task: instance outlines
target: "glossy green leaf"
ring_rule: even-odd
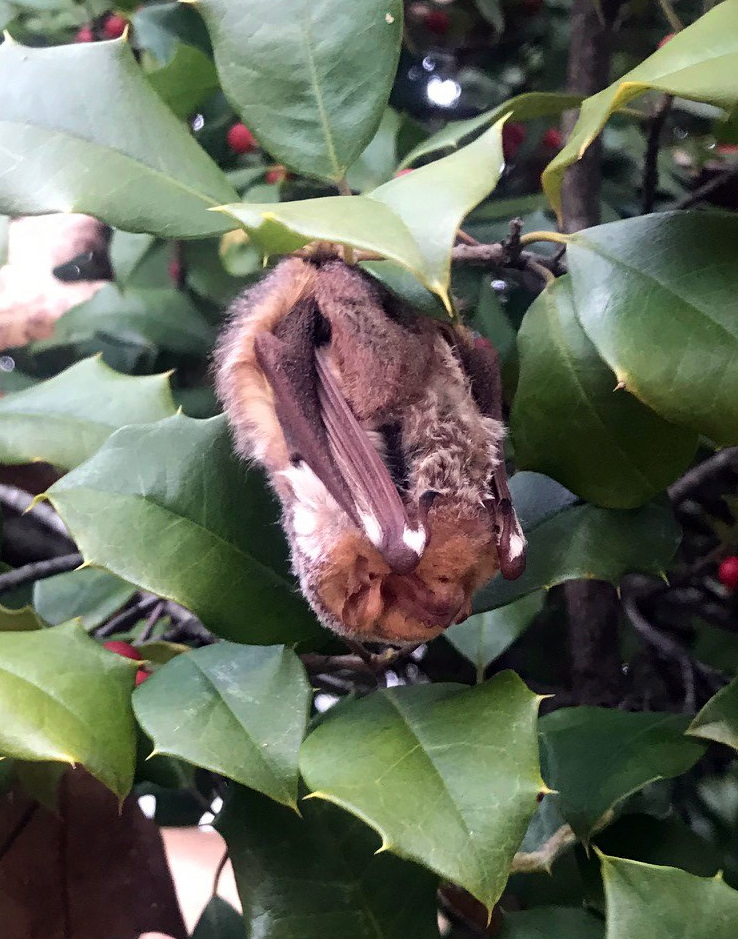
[[[720,443],[738,443],[738,324],[733,313],[738,284],[734,247],[738,238],[738,217],[722,213],[672,212],[605,224],[572,235],[567,249],[577,315],[591,342],[629,391],[667,420],[690,427]]]
[[[0,632],[26,632],[45,628],[46,624],[37,615],[35,610],[29,606],[25,606],[19,609],[10,609],[0,605]]]
[[[536,591],[500,609],[473,615],[463,623],[452,625],[442,634],[452,645],[475,666],[478,676],[482,676],[486,667],[503,653],[522,635],[543,606],[545,595],[544,591]]]
[[[734,939],[738,922],[738,892],[727,886],[719,875],[713,878],[701,878],[675,868],[655,866],[628,860],[600,855],[606,896],[608,928],[607,939]]]
[[[109,338],[136,345],[147,345],[183,354],[204,355],[213,341],[213,330],[188,296],[171,288],[150,288],[121,291],[112,284],[101,289],[89,300],[67,311],[56,323],[52,337],[32,344],[36,352]]]
[[[129,426],[117,432],[92,458],[54,484],[47,495],[64,520],[88,563],[104,568],[143,589],[176,600],[197,614],[208,628],[227,638],[258,644],[289,642],[319,634],[317,623],[287,574],[286,547],[277,523],[278,513],[257,472],[247,473],[233,453],[224,417],[197,420],[178,415],[154,424]]]
[[[541,719],[542,761],[548,785],[559,793],[555,799],[562,814],[580,838],[587,838],[604,816],[626,797],[655,780],[677,776],[691,768],[704,752],[704,745],[683,735],[690,721],[682,715],[624,711],[584,706],[559,709]]]
[[[190,939],[246,939],[246,934],[243,918],[230,904],[217,895],[213,895],[200,916]]]
[[[604,90],[584,101],[577,123],[565,146],[543,172],[543,187],[557,212],[561,212],[561,185],[566,168],[578,160],[597,136],[613,112],[651,89],[698,101],[704,101],[728,109],[738,104],[738,86],[728,78],[738,69],[738,0],[727,0],[715,6],[690,26],[678,33],[646,60]]]
[[[605,926],[597,917],[582,909],[550,906],[536,908],[506,915],[502,929],[499,934],[499,939],[605,939]]]
[[[634,508],[646,502],[685,472],[693,460],[698,441],[697,434],[663,420],[626,390],[616,390],[617,379],[600,357],[577,320],[570,277],[561,277],[543,291],[527,311],[518,335],[520,372],[510,420],[517,466],[549,474],[584,499],[607,508]],[[615,289],[622,289],[622,281],[612,282]]]
[[[539,773],[536,731],[538,700],[513,672],[506,672],[470,689],[455,684],[439,684],[383,690],[344,706],[318,726],[303,744],[300,760],[301,772],[315,795],[348,809],[380,832],[384,848],[417,861],[468,890],[490,909],[500,896],[506,882],[512,859],[534,812],[542,785]],[[349,740],[351,759],[345,758]]]
[[[87,636],[79,624],[69,623],[52,629],[15,633],[0,633],[0,711],[4,715],[0,727],[0,753],[21,759],[83,764],[87,770],[121,798],[127,794],[132,783],[135,757],[135,738],[130,696],[134,684],[135,668],[130,661],[108,651]]]
[[[661,575],[677,549],[682,534],[668,503],[651,502],[635,510],[609,510],[581,502],[547,477],[531,472],[516,473],[510,482],[513,498],[528,539],[527,565],[524,574],[515,581],[506,581],[498,574],[474,596],[474,612],[482,612],[503,606],[541,588],[547,589],[568,580],[582,578],[608,580],[616,584],[627,573],[637,571]],[[536,501],[538,491],[552,487],[570,497],[553,503],[551,512],[529,512],[529,506]]]
[[[40,616],[53,626],[78,617],[87,631],[97,627],[128,602],[136,591],[135,587],[107,571],[89,567],[37,581],[33,588],[33,606]]]
[[[170,61],[162,64],[156,61],[146,62],[146,77],[157,93],[178,118],[187,119],[219,87],[215,67],[211,58],[201,50],[190,45],[181,42],[176,44],[174,54]]]
[[[311,693],[302,665],[294,652],[282,646],[257,647],[221,642],[175,657],[138,688],[134,696],[134,710],[139,723],[152,740],[156,752],[177,757],[258,790],[278,802],[296,807],[298,775],[298,752],[306,729]]]
[[[391,181],[363,196],[318,198],[289,203],[256,205],[245,203],[220,207],[243,224],[267,254],[287,253],[313,240],[335,242],[379,254],[413,273],[424,286],[441,296],[448,309],[451,250],[461,221],[472,208],[494,189],[503,167],[501,134],[503,122],[499,122],[475,142],[447,157]]]
[[[226,840],[244,912],[248,935],[262,939],[419,939],[439,939],[436,924],[436,878],[412,864],[386,853],[376,854],[378,838],[367,826],[334,806],[313,800],[301,803],[302,817],[248,789],[236,788],[216,824]]]
[[[569,108],[578,105],[581,100],[579,96],[552,93],[532,92],[513,97],[490,111],[468,119],[450,122],[443,129],[432,135],[412,149],[403,159],[400,168],[407,168],[420,159],[455,149],[477,136],[494,123],[507,115],[514,121],[557,115]]]
[[[9,38],[0,46],[0,84],[5,90],[0,128],[0,210],[8,214],[39,214],[49,212],[86,212],[122,229],[155,233],[168,237],[204,235],[228,230],[229,224],[222,216],[206,211],[208,207],[232,201],[236,196],[224,176],[149,85],[125,40],[27,49]],[[54,153],[54,172],[49,171],[48,153]]]
[[[397,165],[397,138],[403,120],[398,112],[388,107],[385,111],[375,135],[347,172],[347,181],[350,188],[362,192],[370,191],[390,179],[394,175]]]
[[[79,362],[52,378],[0,399],[0,462],[11,464],[43,460],[65,469],[75,467],[94,453],[116,429],[128,424],[157,421],[175,413],[175,408],[167,374],[135,377],[120,374],[107,367],[100,357],[92,357]]]
[[[692,722],[687,732],[692,736],[711,741],[719,742],[738,750],[738,678],[734,678],[731,682],[715,694],[698,713]]]
[[[223,91],[261,144],[275,159],[302,174],[338,182],[372,138],[384,112],[395,75],[400,48],[403,10],[400,0],[366,0],[348,5],[340,0],[291,0],[275,3],[270,0],[252,0],[246,5],[225,0],[199,0],[198,7],[208,25]]]

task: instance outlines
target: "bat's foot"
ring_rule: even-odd
[[[375,674],[379,675],[383,673],[394,664],[409,657],[422,643],[408,644],[401,647],[388,647],[377,653],[372,652],[359,641],[349,639],[344,637],[343,641],[350,650],[361,658]]]

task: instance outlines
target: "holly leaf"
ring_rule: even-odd
[[[7,756],[34,761],[51,761],[82,765],[121,799],[129,792],[132,783],[135,760],[135,734],[130,699],[136,670],[131,661],[106,650],[87,635],[79,624],[69,623],[54,628],[25,632],[0,632],[0,709],[4,715],[0,727],[0,752]]]
[[[558,937],[569,939],[605,939],[605,925],[593,915],[585,910],[565,907],[544,906],[515,913],[506,914],[499,939],[552,939]]]
[[[527,311],[518,334],[519,377],[510,421],[517,467],[551,475],[582,498],[607,508],[636,508],[666,488],[692,464],[698,441],[697,434],[658,417],[627,390],[616,390],[616,376],[602,360],[577,319],[570,277],[561,277],[543,291]]]
[[[220,642],[173,658],[137,689],[132,703],[140,726],[152,739],[156,753],[174,756],[255,789],[283,804],[296,808],[298,775],[298,752],[306,729],[311,693],[302,665],[294,652],[282,646],[257,647]]]
[[[722,688],[706,703],[693,720],[687,731],[689,735],[706,740],[719,742],[738,750],[738,678],[734,678],[729,684]]]
[[[224,0],[200,0],[197,5],[208,27],[223,91],[264,149],[276,159],[298,173],[337,183],[375,134],[388,100],[397,67],[401,41],[403,14],[401,0],[368,0],[348,6],[340,0],[324,0],[320,3],[298,0],[288,3],[254,0],[245,6]]]
[[[559,709],[541,719],[542,762],[548,785],[559,793],[554,797],[559,810],[580,839],[588,839],[603,818],[629,795],[658,779],[671,778],[687,771],[704,753],[704,745],[685,736],[689,718],[676,714],[638,713],[585,706]]]
[[[547,477],[534,472],[520,472],[511,478],[511,493],[528,540],[526,571],[516,581],[507,581],[497,575],[475,595],[473,606],[476,613],[496,609],[542,588],[548,589],[567,580],[585,578],[604,580],[617,584],[626,573],[637,571],[661,575],[677,549],[681,536],[680,529],[668,504],[653,501],[635,510],[611,510],[580,502],[570,492]]]
[[[132,377],[114,372],[97,356],[78,362],[54,377],[0,399],[0,461],[7,464],[24,463],[41,460],[66,469],[75,467],[92,455],[113,432],[124,425],[159,420],[175,413],[168,374]]]
[[[738,409],[734,406],[738,390],[738,328],[733,312],[738,283],[733,248],[738,238],[738,218],[726,213],[674,212],[641,217],[602,225],[569,236],[567,252],[577,317],[599,354],[631,393],[667,420],[690,428],[723,444],[738,443]]]
[[[738,893],[723,882],[721,874],[711,878],[703,878],[672,867],[662,867],[600,854],[607,907],[608,939],[733,939],[738,918]]]
[[[320,634],[320,629],[287,572],[286,545],[277,524],[278,512],[258,473],[248,473],[233,453],[224,416],[199,421],[179,414],[153,424],[128,426],[116,432],[92,458],[62,478],[49,489],[47,496],[62,517],[88,563],[104,568],[142,589],[179,602],[198,615],[207,627],[226,638],[260,644],[295,641]]]
[[[561,187],[565,170],[583,155],[602,129],[612,113],[651,89],[691,100],[707,102],[729,110],[738,103],[738,88],[725,78],[738,68],[738,1],[727,0],[715,6],[690,26],[677,33],[655,53],[601,92],[588,98],[583,102],[578,120],[565,146],[546,168],[542,178],[543,187],[557,213],[561,214]]]
[[[85,630],[90,631],[104,622],[131,599],[137,588],[107,571],[87,567],[37,581],[33,587],[33,607],[48,624],[55,625],[78,618]]]
[[[228,220],[206,209],[235,199],[235,193],[218,167],[196,143],[185,125],[174,116],[149,84],[125,40],[32,48],[21,46],[8,36],[0,48],[0,85],[6,89],[0,123],[0,211],[10,215],[39,214],[54,212],[84,212],[124,230],[149,232],[166,237],[197,237],[229,230]],[[48,152],[54,152],[54,173],[49,173]]]
[[[192,934],[191,939],[245,939],[245,929],[243,919],[239,913],[227,902],[217,895],[213,895],[203,911]]]
[[[350,937],[380,939],[439,939],[436,924],[436,879],[421,868],[386,853],[376,854],[378,838],[366,825],[332,805],[315,801],[303,802],[301,817],[255,792],[236,787],[216,825],[227,843],[249,935],[270,939],[346,939]]]
[[[301,750],[300,769],[314,796],[336,803],[357,815],[380,833],[384,849],[418,862],[469,891],[490,909],[497,902],[506,882],[514,853],[522,840],[543,786],[539,775],[536,718],[538,700],[512,671],[470,689],[450,683],[387,689],[344,705],[335,715],[329,715],[307,738]],[[351,740],[351,759],[346,759],[346,741]]]
[[[216,71],[212,59],[200,49],[185,43],[177,42],[171,59],[163,64],[155,60],[145,59],[146,77],[159,96],[180,119],[185,120],[213,94],[219,87]]]

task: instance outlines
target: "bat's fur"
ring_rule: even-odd
[[[283,523],[292,548],[293,565],[304,593],[323,622],[334,631],[354,638],[397,642],[426,640],[470,614],[471,594],[498,569],[497,552],[486,502],[503,432],[501,423],[481,413],[463,366],[463,351],[473,347],[472,336],[462,327],[445,326],[414,314],[364,273],[335,258],[317,261],[291,258],[280,263],[262,282],[236,299],[216,352],[216,388],[232,426],[239,453],[264,465],[284,508]],[[257,362],[253,341],[261,331],[272,331],[297,302],[313,296],[331,331],[327,362],[354,414],[392,470],[397,471],[386,445],[391,436],[405,466],[398,486],[404,503],[414,509],[428,489],[439,493],[428,514],[430,540],[415,571],[408,575],[393,573],[377,549],[351,521],[305,462],[293,465],[277,415],[271,386]]]

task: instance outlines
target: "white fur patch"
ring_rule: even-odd
[[[415,552],[418,556],[422,555],[426,542],[426,531],[421,527],[416,530],[405,527],[403,533],[403,541],[405,545]]]
[[[382,533],[380,525],[374,516],[360,511],[360,517],[363,528],[369,539],[375,547],[379,548],[382,543]]]
[[[520,557],[523,553],[525,548],[526,542],[524,538],[517,534],[511,534],[509,545],[510,554],[513,559]]]

